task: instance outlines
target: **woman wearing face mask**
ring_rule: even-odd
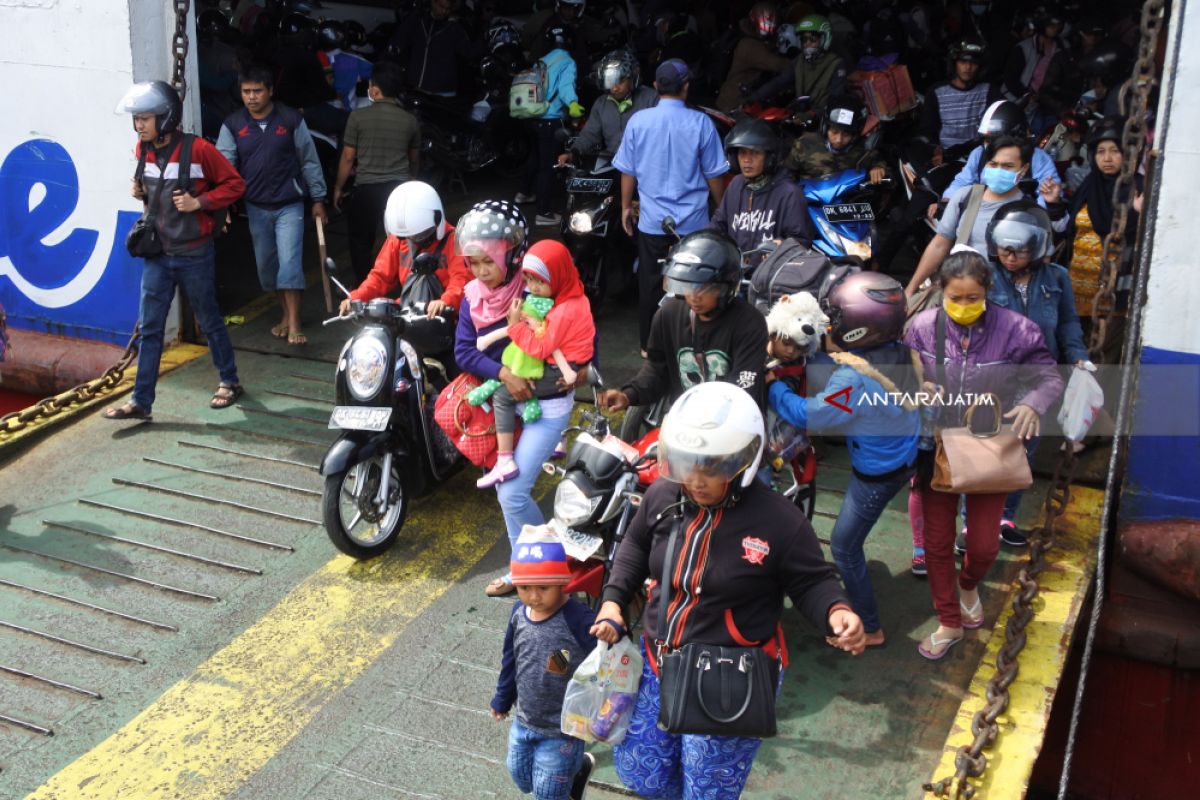
[[[1099,290],[1104,240],[1112,228],[1114,187],[1123,164],[1121,142],[1125,120],[1120,117],[1106,117],[1096,123],[1088,135],[1087,144],[1091,155],[1092,169],[1066,205],[1066,214],[1054,223],[1055,230],[1066,234],[1067,248],[1061,261],[1069,266],[1077,312],[1089,329],[1093,298]],[[1129,297],[1128,277],[1132,269],[1132,263],[1127,261],[1120,265],[1117,293],[1117,315],[1109,323],[1100,355],[1104,363],[1119,363],[1125,327],[1124,313]],[[1142,201],[1142,178],[1135,173],[1132,213],[1126,220],[1125,230],[1126,242],[1132,244],[1136,236]],[[1047,199],[1052,202],[1059,200],[1059,194],[1056,190]],[[1128,199],[1127,190],[1121,201]]]
[[[931,277],[956,243],[966,245],[981,253],[986,251],[986,231],[992,217],[1000,207],[1023,196],[1018,183],[1029,173],[1033,149],[1032,141],[1024,137],[998,136],[990,141],[984,150],[982,161],[981,182],[984,187],[978,209],[966,240],[959,240],[958,233],[960,222],[969,205],[975,186],[966,186],[951,196],[937,228],[937,232],[922,255],[915,272],[906,289],[907,294],[913,294],[926,279]],[[1038,188],[1047,199],[1059,191],[1059,184],[1048,177]]]
[[[993,282],[992,268],[982,256],[964,250],[948,257],[937,275],[943,294],[943,307],[922,312],[915,317],[903,341],[915,352],[924,376],[926,392],[943,394],[946,404],[941,406],[935,423],[940,427],[962,426],[966,405],[949,403],[958,396],[995,394],[1005,410],[1004,416],[1019,437],[1028,440],[1039,435],[1040,419],[1061,394],[1065,386],[1037,323],[1012,310],[987,304],[986,298]],[[930,451],[923,451],[918,460],[917,491],[923,516],[925,563],[939,625],[917,648],[923,657],[937,661],[963,637],[963,628],[980,628],[985,622],[978,586],[998,554],[998,530],[1007,494],[968,494],[964,500],[967,525],[966,548],[961,574],[956,575],[954,556],[955,522],[961,495],[932,490],[928,483],[931,471]],[[938,339],[944,337],[944,363],[939,370]],[[988,420],[978,419],[987,409],[977,412],[977,425],[987,425]]]

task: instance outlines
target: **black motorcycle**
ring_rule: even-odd
[[[576,155],[579,163],[564,166],[567,201],[561,229],[562,239],[571,254],[593,309],[598,309],[605,297],[610,279],[633,261],[633,243],[621,228],[620,205],[618,198],[620,173],[613,167],[609,153]]]
[[[477,172],[497,161],[497,154],[489,126],[470,102],[457,98],[446,98],[409,89],[400,96],[401,105],[415,115],[420,123],[422,142],[422,178],[440,190],[455,177]]]
[[[380,555],[393,544],[403,526],[411,498],[450,476],[462,463],[461,456],[433,420],[434,399],[452,378],[453,360],[433,357],[452,351],[454,323],[447,317],[426,318],[422,303],[379,298],[367,302],[352,300],[347,314],[326,320],[324,324],[349,320],[361,326],[340,352],[336,374],[336,404],[328,426],[341,432],[322,460],[319,473],[324,476],[323,519],[328,536],[338,550],[360,560]],[[413,264],[418,277],[432,276],[431,265]]]

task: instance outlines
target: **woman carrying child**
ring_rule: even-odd
[[[864,552],[864,542],[888,503],[909,483],[916,459],[919,421],[915,405],[897,395],[903,390],[893,379],[912,372],[909,351],[899,342],[906,316],[902,286],[892,278],[879,273],[865,272],[846,275],[831,287],[826,301],[830,324],[827,347],[837,366],[821,392],[807,399],[767,373],[769,406],[789,423],[811,432],[836,430],[846,435],[852,462],[852,473],[842,506],[831,535],[831,550],[854,610],[862,620],[868,646],[884,645],[885,638]]]
[[[455,358],[460,369],[479,378],[499,380],[515,402],[534,398],[533,383],[514,374],[501,360],[508,339],[502,338],[479,350],[479,337],[503,328],[511,335],[524,324],[509,325],[509,313],[522,297],[523,282],[518,277],[527,247],[527,229],[524,217],[516,206],[506,201],[487,201],[477,204],[460,219],[456,232],[460,252],[468,258],[475,279],[466,285],[456,333]],[[518,472],[496,486],[510,543],[514,543],[524,526],[544,524],[545,519],[530,493],[541,464],[550,457],[565,430],[573,404],[573,389],[566,384],[545,388],[537,393],[542,417],[524,426],[519,444],[508,449]],[[575,350],[573,327],[564,321],[585,316],[589,347],[593,337],[590,310],[580,288],[577,303],[572,286],[578,287],[578,276],[566,250],[552,241],[534,246],[538,258],[550,269],[552,294],[559,295],[560,304],[550,311],[542,341],[547,357],[556,349],[563,349],[569,359],[581,357],[577,364],[590,360],[591,350]],[[509,575],[491,581],[486,592],[491,596],[507,595],[514,590]]]

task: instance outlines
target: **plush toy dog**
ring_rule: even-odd
[[[801,292],[793,295],[784,295],[775,302],[766,318],[769,334],[773,338],[783,338],[791,341],[801,350],[804,357],[813,356],[820,348],[821,334],[826,331],[829,321],[827,315],[822,311],[818,302],[810,293]]]

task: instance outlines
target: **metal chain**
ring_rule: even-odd
[[[114,388],[122,381],[126,369],[132,364],[138,353],[139,331],[136,325],[126,349],[118,361],[108,368],[101,376],[52,397],[46,398],[25,409],[0,416],[0,441],[28,427],[39,419],[48,418],[77,403],[87,402],[97,396]]]
[[[185,98],[187,89],[186,78],[186,59],[189,48],[189,41],[187,35],[187,23],[190,0],[174,0],[175,22],[175,28],[171,44],[171,54],[173,61],[173,72],[171,82],[179,94],[181,100]]]
[[[1005,640],[996,656],[996,670],[985,689],[986,706],[973,716],[971,728],[974,738],[970,745],[961,746],[955,755],[955,775],[922,786],[937,797],[974,798],[977,790],[967,779],[981,777],[989,765],[984,750],[994,744],[999,734],[997,720],[1009,704],[1009,688],[1018,675],[1020,655],[1026,643],[1026,628],[1034,616],[1033,603],[1039,591],[1037,578],[1047,567],[1046,555],[1055,545],[1056,525],[1069,503],[1076,462],[1073,448],[1067,446],[1056,468],[1046,500],[1043,526],[1030,540],[1029,562],[1017,576],[1018,589],[1012,601],[1013,611],[1005,626]],[[1148,0],[1143,8],[1138,59],[1128,86],[1134,97],[1122,138],[1123,164],[1114,189],[1112,227],[1104,243],[1100,290],[1093,300],[1092,313],[1093,324],[1089,350],[1095,357],[1102,347],[1109,322],[1116,311],[1115,297],[1119,268],[1126,252],[1133,249],[1126,244],[1125,229],[1132,200],[1133,177],[1140,163],[1145,137],[1145,118],[1150,91],[1154,83],[1155,51],[1164,16],[1165,0]]]

